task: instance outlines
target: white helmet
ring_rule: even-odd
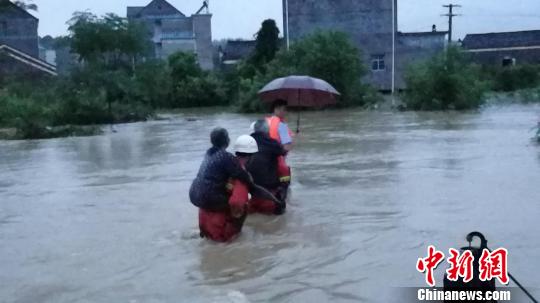
[[[254,138],[248,135],[241,135],[236,141],[234,145],[234,151],[239,153],[252,154],[257,153],[258,151],[258,147],[257,143]]]

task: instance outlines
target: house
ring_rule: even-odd
[[[132,21],[136,20],[144,22],[148,28],[148,38],[151,40],[153,48],[152,56],[159,59],[166,59],[172,54],[179,51],[196,53],[200,67],[206,70],[214,69],[211,27],[211,20],[212,16],[208,11],[208,5],[206,1],[201,9],[196,13],[188,17],[168,2],[164,0],[153,0],[147,6],[141,7],[127,7],[127,16],[128,20]],[[205,7],[206,11],[202,12]]]
[[[8,0],[0,0],[0,76],[3,76],[15,73],[20,73],[40,75],[56,75],[56,70],[55,66],[39,59],[38,32],[38,26],[39,20],[31,14]]]
[[[399,32],[397,33],[396,50],[396,88],[401,89],[406,88],[405,82],[403,76],[410,65],[424,61],[433,57],[442,52],[447,46],[447,31],[437,31],[435,26],[433,26],[432,31],[407,33]]]
[[[441,51],[446,47],[445,37],[447,33],[436,31],[416,33],[398,33],[397,28],[397,0],[365,0],[361,1],[341,0],[283,0],[284,32],[290,43],[318,30],[334,30],[347,33],[354,45],[362,51],[362,61],[368,65],[370,70],[365,80],[376,88],[382,91],[388,91],[392,90],[393,74],[395,69],[396,88],[404,88],[402,73],[408,63],[427,59],[431,55]],[[393,42],[395,38],[395,60],[393,60]]]
[[[222,48],[220,45],[219,52],[220,62],[223,68],[227,68],[231,66],[237,65],[240,61],[246,59],[254,52],[256,45],[256,40],[228,40]]]
[[[519,64],[540,64],[540,30],[530,30],[528,31],[504,32],[477,34],[468,34],[462,42],[462,46],[466,51],[470,53],[473,61],[485,65],[496,65],[503,66]]]

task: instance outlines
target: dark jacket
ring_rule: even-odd
[[[237,179],[250,185],[250,178],[247,172],[242,167],[236,157],[225,150],[212,147],[207,152],[201,165],[197,176],[191,186],[189,194],[191,202],[196,206],[208,210],[222,210],[228,208],[228,202],[230,195],[226,188],[226,186],[230,178]]]
[[[251,135],[256,141],[258,145],[259,152],[252,156],[246,167],[252,176],[255,183],[262,186],[267,189],[272,190],[280,186],[279,177],[277,171],[277,158],[286,155],[286,152],[278,141],[271,138],[268,134],[262,133],[255,133]]]

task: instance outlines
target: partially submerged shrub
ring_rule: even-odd
[[[404,95],[403,99],[407,109],[414,110],[459,110],[474,109],[480,107],[484,101],[484,95],[488,88],[487,82],[480,80],[479,72],[479,68],[469,63],[459,49],[451,47],[443,53],[423,63],[420,63],[410,67],[405,76],[405,81],[407,85],[407,90]]]

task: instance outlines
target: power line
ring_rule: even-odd
[[[449,13],[448,14],[444,14],[441,16],[447,16],[449,20],[448,23],[449,23],[448,30],[448,41],[450,45],[452,42],[453,22],[453,17],[460,16],[462,15],[458,14],[454,14],[453,8],[460,8],[461,6],[462,5],[451,4],[447,4],[449,5],[444,5],[442,6],[449,9]]]

